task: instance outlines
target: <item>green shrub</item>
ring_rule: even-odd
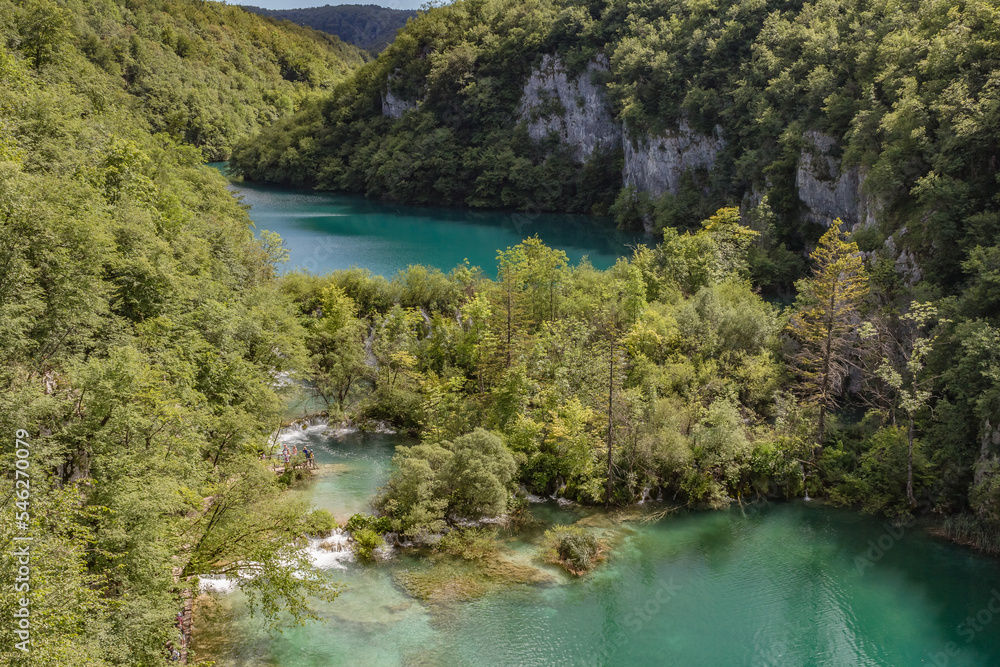
[[[357,513],[350,517],[345,525],[345,529],[352,533],[365,529],[373,531],[378,534],[384,534],[392,531],[391,518],[384,516],[374,516]]]
[[[437,544],[434,549],[438,552],[460,557],[467,560],[476,560],[494,556],[498,553],[498,546],[495,532],[487,529],[459,529],[447,533]]]
[[[366,528],[360,528],[352,533],[354,541],[354,552],[358,559],[364,561],[368,561],[373,558],[375,550],[385,544],[381,536],[373,530]]]
[[[327,509],[316,509],[305,516],[304,520],[305,526],[305,534],[312,537],[323,537],[327,536],[338,526],[335,518]]]
[[[543,535],[543,543],[547,548],[547,560],[562,566],[570,572],[578,576],[587,572],[591,569],[602,559],[601,554],[603,546],[594,534],[579,526],[560,526],[549,530]]]

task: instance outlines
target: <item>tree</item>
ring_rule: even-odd
[[[523,241],[519,245],[523,250],[525,262],[525,283],[530,292],[530,303],[532,315],[537,326],[546,320],[554,321],[558,307],[557,298],[558,288],[564,277],[563,271],[567,265],[567,257],[564,251],[547,247],[536,235]]]
[[[604,287],[597,316],[598,326],[608,344],[607,449],[606,454],[607,474],[605,500],[610,505],[613,489],[613,450],[615,419],[615,391],[616,387],[615,370],[619,355],[622,335],[637,318],[645,306],[645,284],[640,270],[625,259],[619,259],[608,273],[608,282]]]
[[[329,406],[334,399],[343,410],[349,392],[354,383],[365,375],[367,371],[363,323],[356,318],[354,301],[335,285],[330,285],[322,291],[322,307],[309,341],[314,369],[314,385],[317,392]]]
[[[500,251],[497,256],[498,266],[498,283],[500,299],[500,305],[499,314],[504,318],[501,326],[503,333],[505,360],[504,368],[509,368],[511,364],[514,335],[522,309],[520,301],[525,279],[526,258],[523,245],[519,244],[504,251]]]
[[[789,330],[801,345],[793,360],[802,382],[801,388],[808,400],[819,407],[817,449],[821,449],[824,441],[827,411],[836,407],[842,384],[851,367],[850,358],[852,335],[861,320],[857,308],[868,291],[866,271],[856,243],[848,241],[847,234],[840,230],[840,223],[838,219],[821,238],[818,247],[810,256],[814,263],[812,278],[801,280],[797,285],[799,293],[794,313],[789,321]]]
[[[394,519],[399,529],[414,536],[443,531],[451,514],[471,519],[501,515],[507,508],[511,483],[518,468],[513,456],[496,434],[477,427],[474,431],[448,441],[398,448],[394,460],[395,470],[376,501],[376,506]]]
[[[901,367],[885,357],[876,372],[881,379],[896,392],[899,400],[899,407],[906,413],[908,422],[907,434],[908,446],[906,491],[908,504],[912,509],[916,504],[913,487],[914,416],[926,407],[931,396],[929,386],[932,381],[922,376],[937,335],[922,335],[921,330],[937,316],[937,310],[932,304],[913,302],[908,313],[901,318],[911,325],[903,340],[898,343],[901,362]],[[950,320],[941,320],[940,325]]]
[[[68,12],[50,0],[33,0],[27,4],[21,20],[20,31],[22,35],[21,49],[29,57],[35,70],[40,70],[42,66],[50,62],[62,43],[69,38],[71,34],[68,28]]]

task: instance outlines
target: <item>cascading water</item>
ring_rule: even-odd
[[[651,487],[647,484],[642,490],[640,499],[638,502],[639,505],[642,505],[648,502],[653,500],[651,493]]]
[[[346,569],[345,562],[354,560],[351,544],[352,540],[349,534],[339,527],[332,531],[331,536],[320,538],[311,538],[307,550],[314,567],[321,569]]]

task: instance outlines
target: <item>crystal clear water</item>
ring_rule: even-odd
[[[317,274],[357,266],[388,278],[411,264],[423,264],[447,271],[467,260],[491,276],[495,275],[497,251],[515,245],[525,238],[537,234],[548,246],[564,250],[573,265],[586,256],[596,268],[607,268],[620,256],[631,254],[631,246],[641,242],[650,244],[650,237],[619,232],[609,219],[575,215],[401,206],[344,194],[282,189],[241,183],[233,187],[251,207],[250,215],[258,230],[270,230],[282,236],[291,253],[286,269],[302,268]],[[225,163],[209,163],[224,172]]]
[[[365,566],[346,559],[324,564],[329,575],[348,586],[336,601],[320,606],[321,623],[289,629],[275,638],[255,632],[255,622],[243,616],[239,593],[223,596],[222,605],[236,619],[237,635],[223,635],[209,623],[200,625],[195,647],[221,665],[301,667],[339,665],[728,665],[1000,665],[1000,562],[927,536],[916,527],[898,531],[873,518],[811,502],[756,504],[721,512],[676,513],[656,522],[614,523],[599,511],[538,503],[533,512],[541,521],[566,523],[581,519],[615,543],[611,557],[590,576],[576,580],[536,560],[538,530],[506,543],[504,559],[539,568],[546,582],[495,587],[477,595],[425,602],[412,598],[398,582],[400,574],[430,571],[431,563],[398,556],[389,563]],[[301,492],[342,519],[366,506],[377,487],[388,477],[393,447],[407,441],[397,436],[350,434],[334,440],[315,428],[293,437],[313,442],[324,474]]]

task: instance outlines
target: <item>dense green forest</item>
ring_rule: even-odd
[[[376,52],[383,50],[394,38],[398,29],[404,26],[407,20],[417,14],[416,10],[395,9],[371,4],[369,5],[327,5],[320,7],[307,7],[295,9],[274,10],[251,6],[243,6],[247,11],[274,18],[289,21],[337,36],[342,40],[366,50]]]
[[[465,0],[421,13],[375,61],[334,39],[211,2],[0,2],[0,382],[5,514],[28,519],[0,522],[0,545],[31,533],[31,665],[160,665],[190,578],[221,572],[236,578],[268,625],[309,618],[309,596],[334,597],[338,589],[305,565],[301,537],[332,527],[332,518],[296,503],[258,458],[280,422],[287,377],[306,379],[335,420],[388,421],[420,438],[397,452],[395,472],[376,500],[379,519],[354,518],[359,546],[369,549],[389,530],[419,541],[474,519],[505,514],[515,526],[530,492],[614,507],[652,498],[697,509],[808,494],[895,518],[939,514],[941,531],[955,539],[1000,552],[1000,254],[997,205],[997,9],[983,3],[560,3]],[[416,265],[387,280],[358,268],[322,276],[276,272],[287,251],[273,234],[255,239],[247,213],[204,160],[225,157],[236,144],[235,163],[246,177],[420,202],[615,213],[624,224],[654,218],[658,238],[602,272],[532,238],[498,252],[496,280],[467,264],[443,271]],[[628,131],[657,133],[680,122],[728,138],[712,170],[688,173],[680,192],[652,198],[622,185],[623,150],[598,151],[585,161],[554,137],[539,141],[515,123],[525,80],[544,55],[557,54],[579,73],[604,53],[608,100]],[[880,203],[875,221],[854,226],[808,222],[795,190],[795,171],[807,130],[837,138],[837,158],[867,170],[866,194]],[[554,559],[582,571],[604,547],[567,532],[550,536]],[[7,618],[19,604],[11,567],[0,572],[0,607]],[[17,665],[14,625],[0,624],[0,660]],[[441,548],[488,551],[475,534],[454,532]],[[412,104],[395,117],[382,115],[388,93]],[[18,460],[28,460],[29,494],[14,487]]]
[[[302,331],[274,279],[278,247],[255,241],[247,214],[204,160],[224,153],[232,142],[278,117],[362,60],[355,48],[212,2],[32,2],[0,4],[0,348],[0,423],[3,431],[0,542],[6,553],[21,545],[12,538],[31,535],[30,591],[15,592],[16,566],[0,571],[0,608],[9,620],[23,597],[30,602],[30,656],[16,649],[15,623],[0,626],[0,663],[71,666],[163,664],[165,641],[178,641],[173,623],[191,576],[227,571],[242,579],[256,609],[273,622],[284,608],[300,619],[308,615],[307,595],[334,596],[329,583],[293,576],[303,558],[295,539],[329,521],[281,494],[281,486],[256,458],[283,414],[278,375],[305,364]]]
[[[326,278],[289,277],[284,285],[303,306],[318,384],[335,404],[367,386],[355,409],[411,425],[427,442],[406,454],[381,506],[405,531],[438,526],[452,514],[472,511],[452,462],[480,466],[459,452],[461,435],[483,426],[501,435],[518,468],[510,477],[505,457],[481,489],[516,485],[592,503],[632,503],[647,489],[695,505],[719,506],[740,498],[811,493],[896,516],[911,512],[948,514],[951,535],[996,549],[1000,514],[1000,327],[1000,219],[997,207],[998,17],[995,5],[979,2],[605,2],[464,0],[420,14],[382,54],[329,94],[235,151],[234,165],[247,178],[421,203],[614,213],[624,225],[652,219],[666,240],[605,273],[572,266],[530,244],[501,253],[497,283],[460,268],[447,276],[416,269],[389,283],[351,271]],[[679,191],[655,197],[622,185],[622,151],[596,151],[584,162],[557,136],[531,138],[520,110],[526,79],[550,53],[581,75],[603,54],[609,67],[594,74],[629,139],[688,125],[694,131],[726,140],[711,170],[688,170]],[[873,214],[848,225],[810,222],[795,181],[810,131],[829,137],[841,170],[860,168]],[[366,371],[361,344],[364,331],[374,331],[377,371]],[[790,309],[778,311],[756,295],[760,289],[796,300]],[[748,235],[736,245],[718,239],[734,218]],[[334,333],[323,324],[332,308],[346,324]],[[720,251],[729,269],[711,265]]]
[[[281,289],[299,306],[315,389],[329,403],[331,416],[387,420],[421,434],[421,445],[397,450],[397,469],[375,506],[393,521],[382,526],[420,540],[446,529],[458,518],[517,515],[527,493],[559,496],[587,504],[624,505],[655,497],[696,508],[716,508],[763,498],[822,497],[896,518],[935,512],[951,516],[944,528],[956,537],[996,550],[997,462],[981,435],[992,436],[1000,342],[995,322],[969,317],[969,299],[980,300],[989,274],[965,297],[896,305],[902,291],[891,267],[865,262],[855,242],[835,226],[823,235],[811,257],[811,274],[799,282],[796,304],[784,310],[762,299],[749,281],[749,256],[760,234],[741,224],[738,208],[721,209],[692,234],[667,229],[663,243],[638,249],[607,271],[567,264],[565,255],[532,238],[499,254],[496,281],[465,264],[448,273],[413,266],[390,281],[358,269],[318,277],[294,272],[281,279]]]
[[[201,148],[208,159],[226,159],[235,143],[296,110],[306,98],[344,79],[347,71],[365,61],[365,53],[324,33],[255,16],[220,3],[179,0],[68,2],[5,2],[0,7],[0,32],[8,48],[20,50],[32,70],[39,71],[51,63],[62,63],[48,70],[51,83],[69,83],[99,111],[115,106],[129,110],[151,133],[164,133],[179,141]]]

